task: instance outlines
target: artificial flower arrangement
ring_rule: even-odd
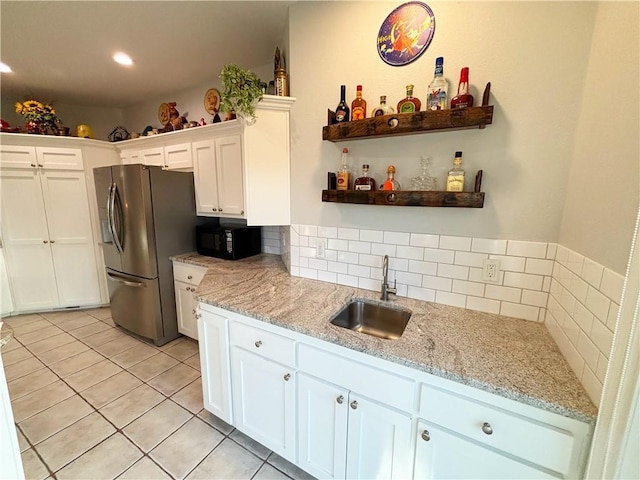
[[[44,104],[36,100],[27,100],[27,101],[15,103],[15,112],[22,115],[27,119],[27,131],[34,130],[34,133],[45,133],[49,129],[56,130],[56,123],[57,119],[54,108],[49,104]]]

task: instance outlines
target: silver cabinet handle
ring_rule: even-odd
[[[244,210],[241,210],[240,215],[244,215],[245,211],[244,213]]]
[[[285,374],[283,378],[284,378],[285,381],[289,381],[291,377],[291,374],[287,373],[288,374]]]
[[[39,169],[40,168],[43,168],[45,166],[42,164],[38,164]]]
[[[52,244],[55,243],[55,240],[50,240],[51,245]]]
[[[201,314],[197,313],[196,313],[194,317],[196,319],[197,319],[201,318]]]
[[[350,403],[350,407],[355,410],[356,408],[357,410],[358,405],[357,400],[356,402],[355,400]]]
[[[261,340],[257,340],[259,341],[256,341],[254,345],[255,345],[256,348],[258,348],[262,345],[262,341]]]
[[[482,428],[483,433],[490,435],[493,433],[493,430],[491,426],[488,422],[484,422],[486,423],[483,423]]]
[[[212,208],[212,211],[216,212],[219,210],[216,208]]]
[[[188,275],[187,279],[191,280],[193,278],[192,275]]]
[[[43,243],[46,244],[48,243],[48,240],[43,240]]]
[[[421,438],[425,441],[430,441],[430,435],[429,431],[425,429],[421,434]]]
[[[34,168],[38,167],[37,166],[35,163],[31,163],[30,166]]]
[[[344,396],[342,395],[341,395],[336,398],[336,402],[339,404],[342,404],[344,400]]]
[[[196,314],[196,310],[194,309],[192,309],[192,314],[196,315],[194,314]]]

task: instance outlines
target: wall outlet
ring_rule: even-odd
[[[497,282],[499,278],[499,260],[493,259],[484,259],[483,264],[483,280],[493,282]]]
[[[327,242],[326,239],[318,239],[315,246],[316,250],[315,254],[316,258],[325,258],[325,251],[327,246]]]

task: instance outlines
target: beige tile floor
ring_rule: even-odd
[[[67,479],[282,479],[311,477],[203,409],[198,343],[184,336],[159,348],[141,341],[114,325],[109,308],[23,315],[3,319],[13,327],[15,338],[1,349],[26,477],[35,480],[48,478]]]

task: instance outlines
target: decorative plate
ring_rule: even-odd
[[[170,108],[168,104],[166,103],[161,103],[158,109],[158,118],[160,122],[163,126],[167,124],[169,122],[170,118]]]
[[[401,66],[406,65],[416,60],[427,49],[433,38],[435,30],[435,16],[427,4],[417,1],[412,1],[403,4],[396,8],[387,16],[380,27],[377,39],[377,50],[382,60],[386,63],[393,66]]]
[[[204,100],[205,111],[212,115],[219,111],[220,101],[220,94],[218,90],[214,88],[211,88],[205,93]]]

